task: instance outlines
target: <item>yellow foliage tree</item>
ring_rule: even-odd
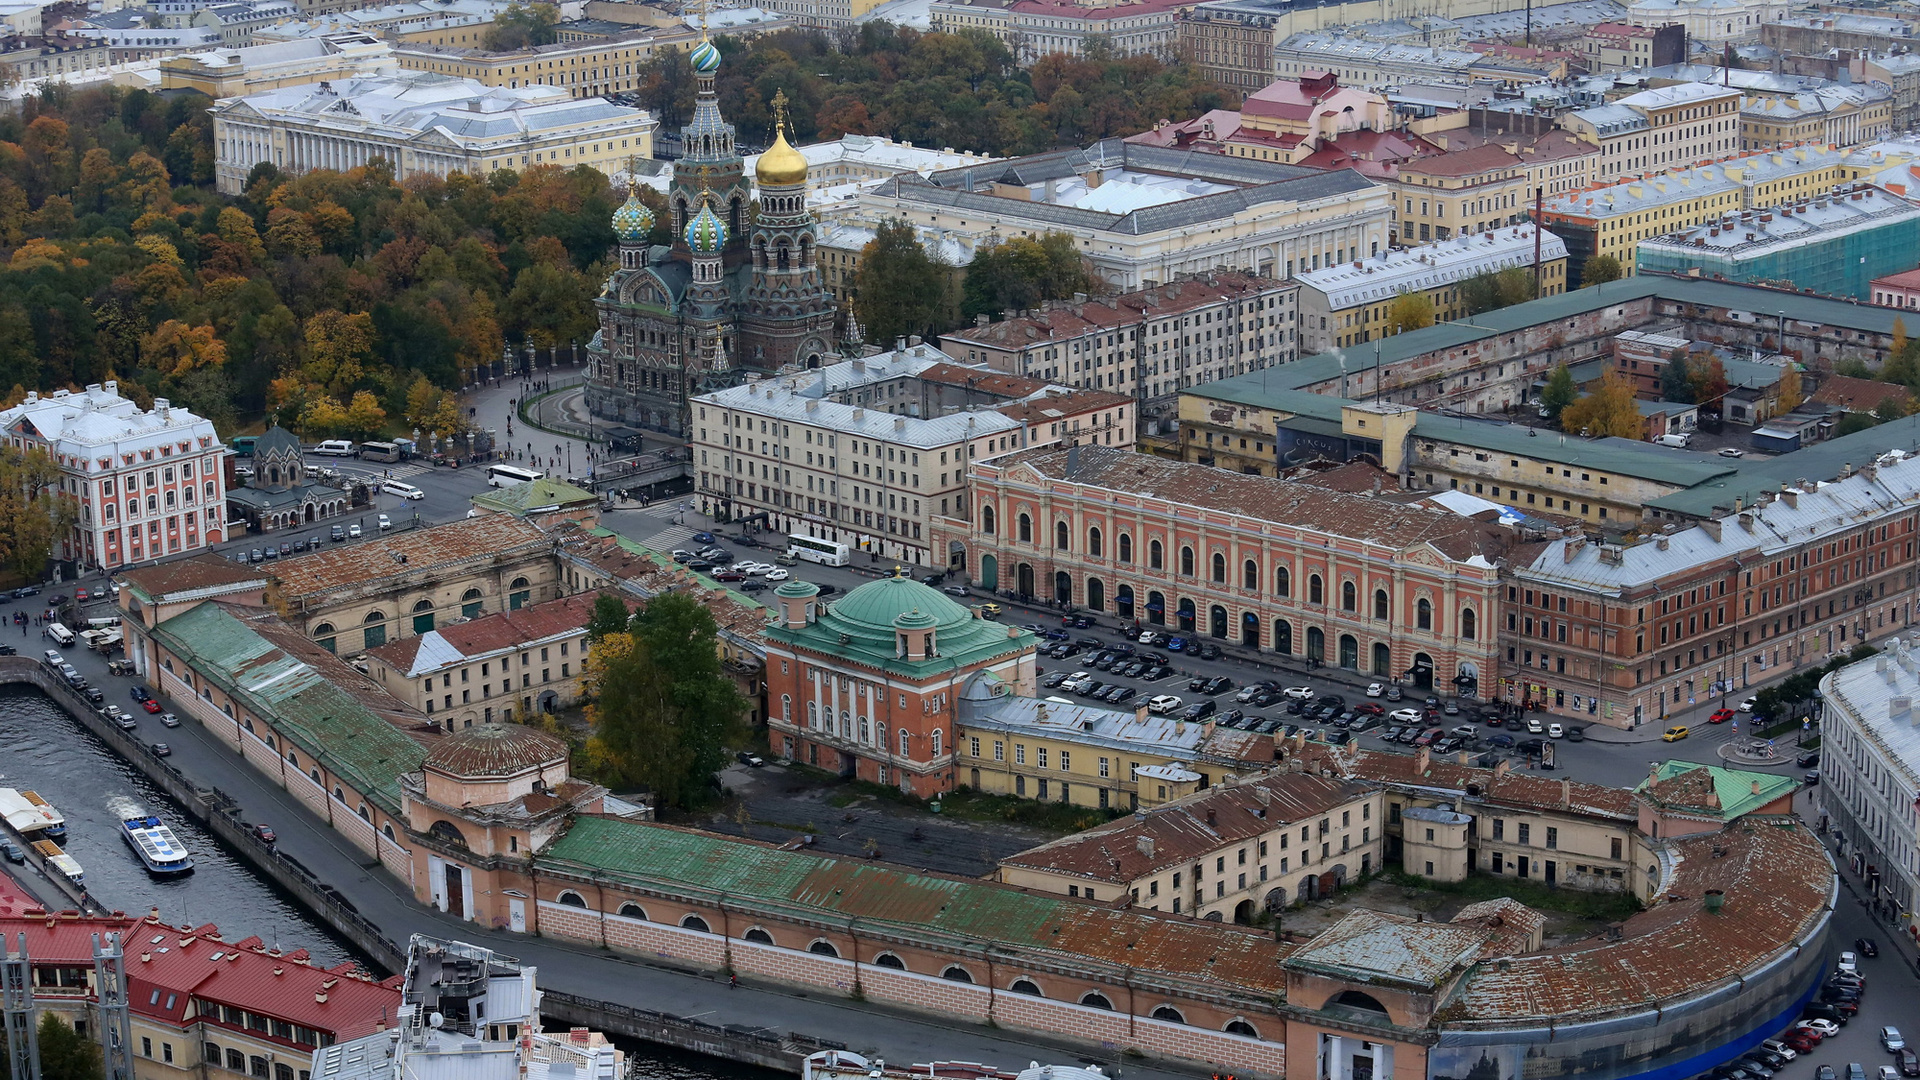
[[[347,412],[334,397],[323,394],[316,394],[306,400],[300,412],[298,424],[302,434],[308,437],[336,435],[347,428]]]
[[[423,376],[418,376],[408,391],[406,420],[418,430],[446,435],[459,432],[464,428],[458,402],[449,394],[432,384]]]
[[[1784,370],[1778,385],[1777,406],[1776,414],[1784,414],[1792,411],[1805,401],[1804,397],[1800,372],[1797,368],[1789,364]]]
[[[196,327],[170,318],[142,339],[142,356],[149,365],[163,374],[178,377],[199,369],[224,365],[227,358],[226,347],[210,325]]]
[[[371,315],[365,312],[349,314],[330,309],[315,314],[307,320],[304,331],[307,357],[304,367],[304,377],[331,395],[347,394],[363,378],[365,360],[371,357],[375,340],[375,331]]]
[[[176,266],[184,265],[175,245],[162,236],[144,233],[136,238],[134,245],[160,263]]]
[[[1395,334],[1432,326],[1436,318],[1435,308],[1429,296],[1424,292],[1402,292],[1396,296],[1390,305],[1386,316],[1387,333]]]
[[[235,207],[228,207],[221,210],[216,219],[216,231],[221,239],[243,248],[251,259],[257,261],[264,257],[265,248],[252,219],[247,213]]]
[[[387,417],[376,396],[370,392],[363,390],[354,393],[345,410],[344,427],[357,436],[364,437],[379,434],[386,425]]]
[[[1609,370],[1594,392],[1568,406],[1561,414],[1562,429],[1572,432],[1583,431],[1590,436],[1608,436],[1636,439],[1642,434],[1642,421],[1631,385],[1616,371]]]

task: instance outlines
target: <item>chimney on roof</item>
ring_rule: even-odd
[[[1215,827],[1217,824],[1217,813],[1216,809],[1212,807],[1208,807],[1206,811],[1206,816],[1209,827]]]
[[[1415,774],[1424,775],[1429,771],[1431,763],[1429,748],[1424,745],[1416,749],[1415,758]]]
[[[1560,781],[1560,804],[1562,809],[1570,809],[1571,805],[1571,780],[1563,777]]]
[[[1659,777],[1659,762],[1652,760],[1649,764],[1649,775],[1648,777],[1649,783],[1656,782]]]
[[[1148,836],[1138,836],[1136,839],[1137,850],[1143,855],[1149,858],[1154,857],[1155,851],[1155,842],[1153,838]]]
[[[1903,695],[1889,698],[1889,718],[1896,721],[1910,719],[1912,715],[1912,697]]]

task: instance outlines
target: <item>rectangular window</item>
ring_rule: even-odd
[[[1016,744],[1015,749],[1015,764],[1026,764],[1026,747],[1022,744]]]
[[[1546,841],[1545,846],[1550,849],[1557,849],[1557,828],[1550,826],[1546,828]]]
[[[1530,824],[1521,822],[1518,826],[1518,842],[1524,845],[1530,843]]]

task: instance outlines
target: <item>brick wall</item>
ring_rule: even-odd
[[[718,970],[728,965],[741,976],[853,994],[856,980],[866,998],[937,1015],[1073,1038],[1115,1050],[1131,1048],[1237,1070],[1284,1074],[1285,1045],[1196,1026],[1117,1012],[959,981],[806,951],[805,932],[788,935],[793,948],[723,938],[716,934],[542,900],[537,903],[538,930],[543,935],[595,946],[604,945],[626,953]],[[999,968],[994,975],[1007,982],[1026,977],[1045,990],[1075,994],[1082,992],[1058,979]],[[678,920],[688,913],[679,905],[651,898],[642,907],[657,918]],[[1261,1017],[1251,1021],[1277,1034],[1284,1029],[1278,1017]],[[1212,1010],[1175,1002],[1190,1018]],[[1117,1005],[1125,999],[1115,987],[1100,988]],[[1141,1008],[1158,1008],[1164,1001],[1141,1000]],[[712,914],[692,911],[713,926]],[[915,955],[914,963],[928,963],[927,958]]]

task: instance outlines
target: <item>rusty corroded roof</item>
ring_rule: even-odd
[[[1492,933],[1484,926],[1423,922],[1375,911],[1354,911],[1293,953],[1285,962],[1288,967],[1363,983],[1395,983],[1429,990],[1439,988],[1474,962]]]
[[[425,760],[425,767],[453,776],[465,778],[506,777],[543,765],[566,760],[569,751],[564,740],[535,728],[513,723],[487,723],[461,730],[438,740]]]

